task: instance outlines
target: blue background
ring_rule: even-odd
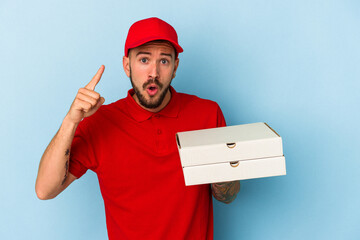
[[[132,23],[140,19],[155,16],[160,17],[174,26],[184,51],[180,56],[180,65],[172,86],[177,90],[217,101],[223,110],[228,125],[265,121],[282,136],[287,166],[287,176],[248,180],[242,181],[241,190],[236,200],[228,206],[214,200],[214,225],[215,239],[360,239],[360,158],[359,130],[360,50],[360,2],[348,0],[328,1],[263,1],[259,0],[217,1],[90,1],[0,0],[0,86],[1,105],[0,146],[1,150],[0,239],[107,239],[104,208],[96,175],[90,171],[74,183],[54,200],[38,201],[34,188],[40,158],[47,145],[58,129],[79,88],[85,86],[102,63],[107,67],[97,88],[108,104],[124,97],[131,85],[122,68],[123,47],[128,29]]]

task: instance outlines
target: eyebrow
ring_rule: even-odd
[[[149,52],[139,52],[135,55],[137,56],[141,54],[145,54],[150,55],[152,54]],[[171,58],[174,56],[171,54],[166,53],[162,53],[159,55],[169,56]]]
[[[139,52],[135,55],[137,56],[141,54],[146,54],[151,55],[151,53],[149,52]]]
[[[171,58],[174,56],[171,54],[163,53],[159,54],[162,55],[169,56]]]

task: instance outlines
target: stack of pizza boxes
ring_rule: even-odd
[[[286,175],[285,158],[283,154],[282,139],[274,130],[265,123],[256,123],[191,131],[176,133],[176,139],[184,175],[185,183],[187,186],[194,185],[247,179]]]

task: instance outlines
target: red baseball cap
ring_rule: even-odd
[[[129,49],[134,48],[151,41],[158,40],[167,40],[173,45],[176,50],[176,58],[179,53],[184,51],[178,43],[178,38],[177,34],[175,30],[171,25],[164,21],[156,17],[152,17],[135,22],[130,28],[128,32],[127,38],[125,44],[125,56],[128,57]]]

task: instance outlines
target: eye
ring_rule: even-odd
[[[147,61],[147,58],[142,58],[139,60],[143,63],[147,63],[148,59]]]
[[[167,64],[169,61],[166,59],[162,59],[161,62],[163,64]]]

